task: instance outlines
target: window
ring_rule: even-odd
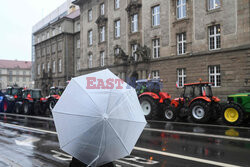
[[[186,0],[177,0],[177,19],[181,19],[186,17]]]
[[[57,72],[56,71],[56,63],[57,62],[53,61],[52,70],[53,73]]]
[[[138,14],[134,14],[133,16],[132,14],[131,21],[131,31],[132,33],[137,32],[138,32]]]
[[[37,50],[37,57],[40,57],[41,55],[41,51],[39,50]]]
[[[115,9],[119,9],[120,7],[120,0],[115,0]]]
[[[44,42],[45,38],[45,34],[42,35],[42,39]]]
[[[93,55],[91,53],[89,56],[89,68],[92,68],[93,64]]]
[[[215,9],[220,8],[221,5],[220,0],[208,0],[208,9],[211,10]]]
[[[80,69],[80,58],[77,58],[76,66],[76,70],[79,71]]]
[[[105,65],[105,52],[103,50],[100,54],[101,67],[104,67]]]
[[[100,29],[100,42],[104,42],[105,40],[105,26],[102,26]]]
[[[209,49],[212,50],[220,49],[221,45],[221,41],[220,32],[221,32],[220,25],[216,25],[214,26],[210,26],[209,29]]]
[[[50,33],[48,31],[47,33],[47,39],[51,38],[50,37]]]
[[[23,75],[26,75],[26,71],[23,71]],[[19,74],[19,72],[16,73]]]
[[[50,62],[48,62],[47,67],[48,73],[50,70]]]
[[[58,64],[58,71],[61,72],[62,72],[62,61],[63,60],[59,59]]]
[[[19,82],[19,76],[17,76],[16,79],[17,82]]]
[[[160,24],[160,6],[156,6],[152,8],[152,26],[159,26]]]
[[[93,44],[93,31],[91,29],[88,33],[88,42],[90,46]]]
[[[182,34],[178,34],[177,37],[177,51],[178,55],[185,54],[186,52],[186,33],[180,33]]]
[[[44,47],[42,50],[42,56],[45,56],[46,52],[46,48]]]
[[[62,33],[62,27],[60,26],[58,27],[59,33]]]
[[[159,58],[160,56],[160,39],[154,39],[153,42],[153,58]]]
[[[132,52],[132,56],[136,62],[138,59],[138,57],[136,53],[137,49],[137,44],[132,44],[134,45],[131,45]]]
[[[26,82],[26,77],[24,76],[23,78],[23,82]]]
[[[105,4],[103,2],[100,6],[100,15],[105,15]]]
[[[55,27],[52,31],[52,36],[55,36],[56,35],[56,31]]]
[[[42,71],[46,70],[45,69],[45,66],[43,62],[42,67]]]
[[[221,86],[221,79],[220,66],[218,65],[216,66],[209,66],[209,82],[213,84],[212,85],[215,87],[217,87]]]
[[[47,54],[50,54],[50,46],[47,46]]]
[[[114,52],[115,56],[118,56],[120,53],[120,48],[115,48]]]
[[[118,21],[115,21],[115,38],[119,38],[120,36],[120,20],[116,20]]]
[[[160,79],[159,72],[160,71],[152,71],[152,75],[153,79]]]
[[[80,31],[80,23],[78,21],[77,26],[77,31]]]
[[[38,64],[37,69],[37,74],[40,75],[40,64]]]
[[[93,20],[93,17],[92,10],[91,8],[88,12],[88,20],[89,22]]]
[[[38,44],[40,41],[40,37],[38,37],[37,40]]]
[[[78,39],[77,42],[77,49],[81,48],[80,47],[80,39]]]
[[[52,47],[52,53],[55,53],[56,51],[56,44],[53,44]]]
[[[58,42],[58,51],[62,51],[62,42]]]
[[[184,85],[186,82],[186,69],[184,68],[179,68],[181,69],[177,69],[177,77],[178,81],[177,79],[178,85],[180,87],[184,87]]]

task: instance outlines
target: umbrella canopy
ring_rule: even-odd
[[[72,79],[54,108],[52,112],[54,119],[60,145],[61,149],[70,154],[77,159],[90,166],[99,166],[127,156],[131,153],[146,124],[146,122],[135,90],[107,69],[102,71],[78,77]]]

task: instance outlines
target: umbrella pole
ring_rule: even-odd
[[[98,156],[86,167],[91,167],[92,164],[98,160],[99,156],[98,154]]]

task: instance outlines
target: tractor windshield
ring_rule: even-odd
[[[202,95],[205,96],[212,97],[213,96],[211,86],[203,86],[202,89]]]
[[[12,95],[13,96],[18,94],[19,93],[19,89],[17,88],[9,88],[11,89],[7,89],[6,94],[8,95]]]
[[[41,91],[37,90],[33,90],[32,92],[32,96],[31,94],[32,98],[37,99],[41,98]]]

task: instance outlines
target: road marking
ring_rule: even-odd
[[[165,123],[177,124],[184,125],[191,125],[189,126],[195,125],[200,126],[215,127],[230,128],[239,129],[243,129],[250,130],[250,127],[243,127],[233,126],[219,125],[203,124],[192,123],[178,122],[172,122],[162,121],[152,120],[148,120],[148,122]],[[53,121],[53,118],[45,117],[34,116],[26,115],[19,114],[5,113],[0,113],[0,115],[12,116],[23,117],[38,119],[43,120]]]
[[[57,132],[51,131],[50,131],[39,129],[28,127],[17,125],[6,123],[4,123],[0,122],[1,127],[2,126],[5,126],[11,128],[16,127],[14,128],[20,129],[20,128],[25,130],[29,130],[41,132],[50,134],[54,134],[57,135]]]
[[[214,161],[202,159],[188,156],[184,156],[182,155],[176,154],[165,152],[159,151],[143,148],[138,147],[134,147],[134,150],[145,152],[161,155],[172,157],[180,159],[184,159],[186,160],[198,162],[207,164],[219,166],[223,167],[227,166],[225,167],[240,167],[240,166],[224,163],[222,163]]]
[[[198,133],[190,132],[175,131],[169,130],[164,130],[156,129],[146,128],[143,130],[147,131],[160,132],[176,134],[187,135],[197,136],[202,137],[207,137],[223,139],[234,140],[241,141],[245,141],[250,142],[250,138],[235,137],[219,135],[207,134]],[[0,122],[0,125],[6,125],[18,128],[20,128],[35,131],[39,131],[45,133],[56,134],[57,136],[57,133],[53,131],[50,131],[39,129],[28,127],[17,125],[13,124],[5,123]]]
[[[205,134],[201,133],[187,132],[179,131],[165,130],[157,129],[145,128],[144,130],[148,131],[159,132],[170,133],[174,134],[189,135],[203,137],[218,138],[223,139],[234,140],[241,141],[245,141],[250,142],[250,138],[234,137],[221,135]]]
[[[240,166],[229,164],[217,162],[209,160],[202,159],[188,156],[185,156],[178,154],[171,153],[159,151],[143,148],[138,147],[134,147],[134,150],[140,151],[144,152],[157,154],[172,157],[182,159],[193,161],[208,164],[215,165],[225,167],[223,166],[232,167],[240,167]],[[50,134],[57,134],[56,132],[43,130],[39,129],[32,128],[16,125],[6,123],[2,123],[1,121],[0,125],[5,126],[5,125],[10,126],[12,126],[18,128],[22,128],[28,130],[36,131],[38,132],[42,132]]]
[[[128,165],[136,167],[144,167],[139,165],[134,164],[124,161],[120,160],[116,160],[115,162],[116,162]]]
[[[53,121],[53,118],[45,117],[34,116],[26,115],[18,114],[4,113],[0,113],[0,115],[13,116],[22,117],[31,118],[43,120]]]
[[[245,129],[250,130],[250,127],[244,127],[232,126],[220,125],[204,124],[191,123],[181,122],[174,122],[162,121],[152,120],[148,120],[148,122],[164,123],[177,124],[184,125],[188,125],[192,126],[190,125],[203,126],[211,127],[215,127],[219,128],[217,127],[228,128],[241,129]]]

